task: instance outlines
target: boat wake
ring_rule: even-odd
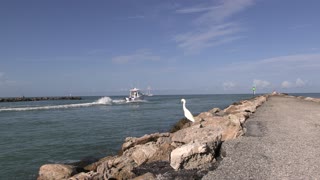
[[[89,103],[68,104],[64,105],[53,105],[34,107],[20,107],[4,108],[0,108],[0,112],[7,111],[24,111],[37,110],[41,110],[58,109],[74,108],[83,107],[88,107],[92,106],[105,105],[120,104],[125,103],[125,100],[113,100],[109,97],[102,97],[96,101]]]

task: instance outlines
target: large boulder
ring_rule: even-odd
[[[134,160],[123,155],[121,156],[116,156],[101,163],[97,168],[97,173],[98,173],[105,179],[112,179],[112,178],[120,180],[125,179],[131,179],[135,177],[135,175],[132,171],[134,167],[137,167],[137,165]]]
[[[226,115],[225,117],[229,119],[231,121],[236,124],[240,123],[243,124],[246,120],[247,119],[249,118],[249,113],[247,112],[238,112],[240,113],[230,114]]]
[[[39,174],[37,180],[56,180],[67,179],[77,173],[76,171],[76,167],[71,165],[57,164],[45,164],[40,167]]]
[[[155,142],[149,142],[149,143],[141,145],[137,145],[125,152],[124,155],[132,158],[138,166],[146,162],[151,158],[159,151],[159,147],[157,146]]]
[[[166,139],[160,138],[159,137],[159,141],[155,142],[150,142],[145,144],[139,145],[137,145],[124,152],[124,155],[134,160],[137,165],[139,166],[144,163],[148,163],[156,161],[169,161],[171,151],[175,148],[171,145],[171,141],[166,141]]]
[[[218,127],[202,127],[202,129],[200,125],[198,126],[194,126],[180,130],[181,131],[178,131],[172,135],[172,141],[174,144],[174,146],[176,146],[175,144],[186,144],[195,141],[195,140],[203,142],[214,141],[216,140],[221,136],[222,132],[222,127],[216,126]]]
[[[243,130],[239,119],[230,118],[227,116],[219,117],[221,116],[211,116],[207,114],[209,116],[201,116],[201,122],[195,122],[193,126],[178,131],[173,134],[172,135],[172,141],[174,146],[186,144],[195,140],[203,142],[207,142],[215,140],[219,137],[221,137],[223,141],[236,138],[237,137],[242,134],[242,130]]]
[[[175,149],[171,152],[171,159],[170,163],[171,167],[175,169],[175,170],[184,169],[198,169],[206,167],[209,167],[214,161],[215,163],[215,151],[217,147],[217,142],[201,142],[195,141],[197,142],[191,142],[187,144],[181,146]]]

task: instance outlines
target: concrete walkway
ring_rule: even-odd
[[[223,143],[222,150],[224,156],[217,169],[208,173],[203,179],[205,180],[220,179],[281,179],[320,179],[320,104],[290,97],[273,96],[256,111],[246,122],[247,131],[246,135],[237,139]]]

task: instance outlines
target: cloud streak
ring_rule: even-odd
[[[178,43],[178,47],[188,50],[194,51],[209,47],[216,46],[234,41],[238,39],[242,38],[242,36],[234,35],[237,33],[241,31],[242,31],[242,29],[238,24],[234,23],[228,23],[224,24],[220,24],[216,26],[213,26],[209,28],[204,30],[200,30],[199,32],[188,32],[184,34],[177,35],[174,40]]]
[[[178,44],[178,48],[179,47],[185,50],[192,51],[198,51],[206,48],[220,45],[234,41],[244,37],[238,34],[244,30],[239,23],[231,22],[227,22],[228,18],[229,18],[242,11],[254,4],[254,0],[225,0],[218,4],[205,4],[176,10],[176,13],[180,14],[184,14],[197,13],[198,16],[192,21],[195,30],[194,30],[176,35],[174,39]]]
[[[254,87],[255,86],[258,88],[263,89],[270,88],[271,87],[271,83],[267,81],[263,80],[262,80],[257,79],[253,80]]]
[[[233,82],[227,81],[229,82],[224,82],[223,85],[223,89],[226,90],[231,90],[235,88],[236,86],[237,85]]]
[[[292,88],[298,88],[306,86],[307,82],[301,79],[302,78],[297,78],[295,82],[294,83],[289,81],[283,81],[281,84],[281,88],[287,89]]]

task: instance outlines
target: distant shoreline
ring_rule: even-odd
[[[61,97],[22,97],[6,98],[0,98],[0,102],[14,102],[31,101],[39,101],[56,100],[80,100],[83,98],[76,96],[65,96]]]

